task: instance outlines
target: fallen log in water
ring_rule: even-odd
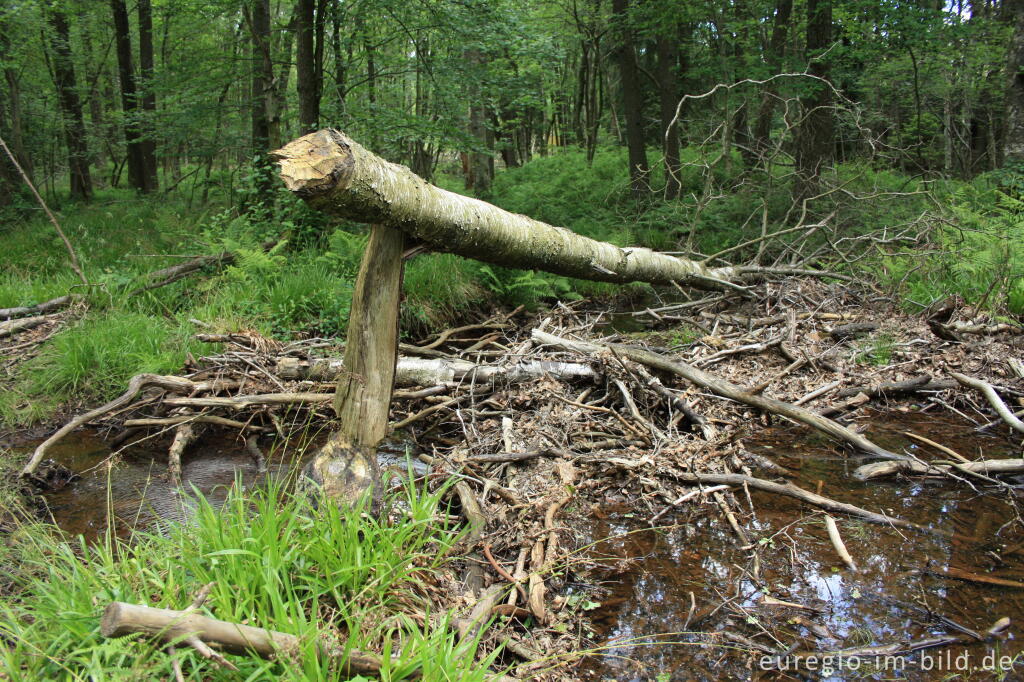
[[[686,363],[640,348],[618,344],[600,344],[566,339],[536,329],[531,333],[535,343],[586,354],[594,354],[609,349],[622,356],[656,369],[673,373],[718,395],[803,423],[846,443],[867,454],[889,460],[906,460],[905,456],[888,451],[859,434],[829,419],[797,406],[750,393],[735,385]]]
[[[687,483],[702,484],[720,484],[738,486],[746,485],[752,488],[797,499],[822,509],[861,518],[872,523],[916,530],[931,534],[948,535],[945,532],[933,529],[902,519],[870,511],[854,505],[837,501],[803,489],[788,483],[782,484],[741,474],[701,474],[686,472],[675,474],[674,478]]]
[[[1024,459],[1003,459],[962,463],[939,464],[922,462],[908,459],[903,461],[877,462],[863,465],[855,470],[854,474],[858,479],[869,480],[893,476],[898,474],[911,475],[945,475],[954,474],[958,471],[986,475],[1024,473]]]

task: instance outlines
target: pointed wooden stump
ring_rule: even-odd
[[[398,320],[402,280],[404,234],[396,229],[375,224],[362,259],[353,294],[343,369],[338,381],[334,405],[340,423],[339,428],[306,467],[305,473],[326,495],[342,504],[353,504],[372,488],[375,501],[379,494],[379,471],[376,450],[387,433],[389,408],[392,394],[398,343]]]

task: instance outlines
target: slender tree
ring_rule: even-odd
[[[792,0],[777,0],[772,29],[765,56],[765,61],[771,70],[771,76],[780,72],[793,6]],[[763,159],[768,149],[772,125],[778,93],[778,86],[772,81],[764,86],[753,130],[753,149],[756,156]]]
[[[316,34],[314,25],[316,21],[323,22],[319,17],[315,18],[316,0],[297,0],[295,11],[296,51],[296,82],[299,110],[299,133],[303,134],[317,130],[319,122],[319,96],[317,65],[315,57],[316,51]]]
[[[807,0],[806,56],[809,62],[808,73],[820,79],[808,86],[808,94],[802,98],[802,118],[797,132],[795,196],[801,200],[817,193],[818,181],[823,166],[831,160],[834,147],[834,115],[832,90],[828,82],[829,71],[825,53],[831,47],[833,26],[831,0]]]
[[[647,196],[650,191],[648,183],[649,167],[646,154],[645,139],[643,128],[643,99],[632,29],[629,16],[629,0],[613,0],[612,5],[617,31],[617,41],[615,52],[620,72],[623,112],[625,123],[629,162],[629,169],[632,191],[635,197],[640,198]]]
[[[1020,163],[1024,161],[1024,0],[1004,0],[1002,9],[1012,27],[1007,63],[1006,108],[1006,130],[1004,136],[1003,154],[1004,162]]]
[[[53,74],[63,121],[64,134],[68,155],[71,197],[87,201],[91,199],[93,191],[90,174],[86,132],[81,103],[77,89],[77,84],[71,48],[69,27],[66,14],[58,4],[48,6],[47,17],[52,30],[51,41],[53,56]]]
[[[140,125],[140,144],[145,182],[142,189],[146,192],[156,191],[159,187],[157,169],[155,130],[154,121],[156,113],[156,98],[153,80],[154,74],[154,55],[151,0],[137,0],[137,5],[139,32],[139,51],[141,104]]]
[[[124,123],[129,179],[132,186],[142,192],[147,192],[146,167],[140,129],[138,96],[135,79],[132,51],[129,17],[124,0],[111,0],[115,31],[115,36]]]
[[[251,34],[251,140],[257,191],[259,195],[257,201],[266,202],[271,200],[274,185],[269,170],[269,159],[268,154],[271,149],[271,111],[274,105],[273,63],[271,57],[271,20],[269,0],[248,0],[247,17]]]

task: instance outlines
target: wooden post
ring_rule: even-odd
[[[334,404],[340,426],[306,468],[306,474],[330,497],[341,503],[354,503],[371,487],[378,494],[379,469],[375,450],[387,433],[389,409],[393,387],[398,341],[398,319],[402,281],[404,234],[396,229],[374,224],[359,270],[352,299],[343,369],[338,381]]]

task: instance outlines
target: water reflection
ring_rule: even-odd
[[[754,645],[778,652],[788,649],[809,652],[909,641],[956,631],[941,616],[977,631],[984,631],[999,617],[1024,618],[1021,591],[940,577],[942,570],[956,568],[975,574],[1018,580],[1024,578],[1024,532],[1008,492],[982,495],[967,487],[931,481],[858,483],[849,476],[847,463],[819,438],[796,438],[800,431],[787,427],[769,431],[747,446],[796,472],[794,483],[813,490],[822,482],[822,494],[876,511],[888,511],[924,525],[957,534],[952,538],[897,530],[840,518],[840,530],[860,569],[854,574],[844,567],[829,542],[820,513],[793,500],[754,492],[754,517],[748,511],[747,530],[761,551],[758,567],[708,501],[691,505],[687,514],[660,520],[673,526],[659,530],[643,530],[643,521],[614,510],[591,524],[588,540],[610,539],[596,544],[594,554],[634,561],[622,570],[599,569],[596,576],[607,590],[593,616],[596,642],[607,649],[587,660],[578,671],[583,679],[635,680],[804,679],[792,672],[762,671],[745,651]],[[916,446],[901,433],[909,429],[962,452],[994,458],[1015,456],[1003,439],[976,435],[961,423],[944,417],[901,415],[899,421],[874,417],[871,439],[896,452]],[[949,670],[923,670],[942,648],[910,656],[903,672],[811,674],[810,679],[948,679]],[[968,651],[977,665],[997,646],[1002,656],[1022,653],[1014,625],[1007,642],[946,647],[953,657]],[[691,610],[691,592],[698,616],[716,610],[681,635]],[[804,607],[765,605],[765,596]],[[996,674],[975,674],[970,679],[995,679]]]

